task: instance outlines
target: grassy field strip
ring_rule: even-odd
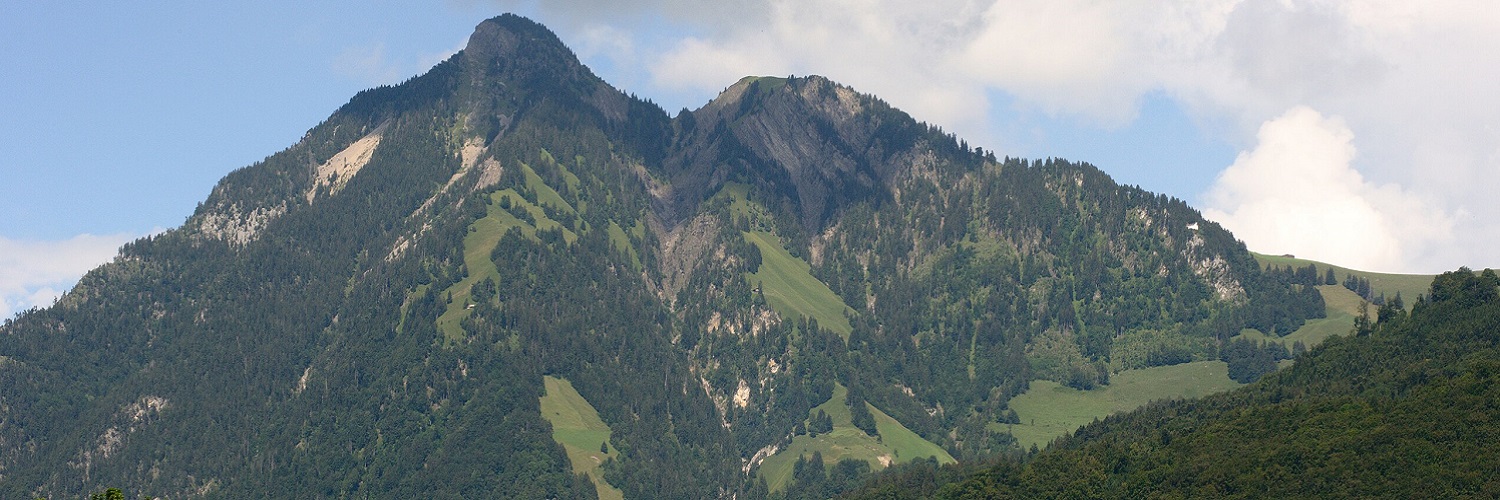
[[[1325,300],[1328,317],[1309,321],[1303,327],[1280,339],[1288,347],[1300,341],[1308,348],[1315,347],[1329,337],[1336,335],[1344,335],[1352,332],[1355,317],[1359,314],[1359,305],[1364,301],[1357,294],[1339,285],[1325,285],[1317,287]],[[1369,312],[1373,316],[1376,310],[1372,307]]]
[[[553,428],[553,439],[564,447],[575,473],[585,473],[595,484],[601,500],[612,500],[623,499],[623,493],[605,480],[600,465],[607,459],[616,455],[618,451],[609,446],[608,452],[601,452],[601,445],[606,447],[612,430],[600,419],[595,408],[577,392],[568,380],[549,376],[544,378],[545,394],[540,400],[542,416],[550,422]]]
[[[1354,317],[1340,311],[1329,310],[1329,317],[1320,319],[1310,320],[1301,328],[1289,335],[1282,337],[1272,337],[1254,329],[1246,329],[1230,340],[1242,339],[1261,342],[1276,342],[1290,348],[1297,342],[1302,342],[1305,347],[1310,349],[1318,345],[1331,336],[1349,334],[1354,324]]]
[[[638,270],[643,267],[637,252],[624,228],[614,221],[611,221],[607,229],[611,244],[616,250],[623,251],[630,257],[633,268]]]
[[[957,461],[945,450],[936,444],[925,439],[873,405],[866,403],[875,419],[877,430],[880,435],[880,442],[890,449],[892,459],[892,463],[902,463],[921,458],[934,457],[941,463],[953,463]]]
[[[1202,361],[1184,364],[1123,371],[1112,376],[1109,385],[1090,391],[1081,391],[1049,381],[1031,381],[1029,391],[1011,398],[1009,405],[1020,417],[1021,424],[990,424],[993,428],[1009,430],[1023,448],[1032,446],[1045,447],[1052,439],[1074,431],[1081,426],[1114,413],[1132,410],[1152,401],[1162,399],[1200,397],[1233,389],[1241,385],[1228,378],[1227,364],[1220,361]]]
[[[756,220],[769,217],[765,209],[758,204],[754,204],[748,200],[749,192],[749,185],[731,182],[725,184],[717,196],[726,196],[730,198],[730,212],[736,216]]]
[[[491,194],[486,216],[472,222],[463,242],[465,266],[467,270],[466,277],[444,291],[444,298],[451,296],[452,300],[437,321],[438,328],[448,342],[459,341],[466,337],[460,323],[468,316],[469,294],[473,285],[486,278],[494,279],[498,283],[501,279],[491,256],[504,234],[512,228],[519,228],[524,235],[535,240],[538,229],[561,228],[566,242],[576,241],[577,235],[557,222],[548,218],[540,207],[527,202],[512,189],[506,189]],[[536,222],[536,227],[526,223],[499,206],[499,199],[508,197],[513,206],[521,206],[531,214]]]
[[[908,462],[920,458],[935,457],[942,463],[953,463],[954,459],[938,445],[925,440],[874,406],[869,406],[875,419],[880,438],[871,437],[852,425],[850,409],[846,403],[847,389],[841,385],[836,385],[831,398],[809,412],[809,417],[821,410],[828,414],[834,425],[833,431],[813,437],[806,435],[796,436],[788,447],[765,460],[760,466],[759,475],[765,479],[771,491],[781,491],[789,484],[795,464],[799,457],[810,457],[815,452],[819,452],[828,467],[846,458],[850,458],[867,461],[876,471],[893,464]]]
[[[1324,298],[1326,307],[1331,317],[1336,311],[1353,317],[1358,315],[1360,306],[1365,301],[1357,294],[1339,285],[1322,285],[1316,287]],[[1375,313],[1373,305],[1370,310],[1371,315]],[[1410,300],[1415,301],[1415,295]]]
[[[569,189],[578,190],[581,180],[563,163],[558,161],[550,152],[543,148],[540,153],[540,156],[544,161],[557,168],[563,177],[564,181]],[[576,156],[573,163],[582,167],[584,160],[584,156]]]
[[[524,163],[519,163],[525,176],[527,187],[537,193],[537,203],[543,203],[554,206],[553,208],[565,211],[576,215],[577,211],[571,205],[567,203],[559,193],[553,188],[544,182],[538,174],[529,166]]]
[[[400,308],[400,314],[395,331],[399,334],[403,333],[408,316],[410,307],[414,300],[425,295],[430,288],[430,284],[424,284],[419,286],[407,294]]]
[[[1280,267],[1292,266],[1296,268],[1305,267],[1309,264],[1316,264],[1320,272],[1325,272],[1330,267],[1335,270],[1335,276],[1340,284],[1350,274],[1368,279],[1375,296],[1383,293],[1388,297],[1393,297],[1399,291],[1408,306],[1416,301],[1417,296],[1426,294],[1435,275],[1378,273],[1351,269],[1316,261],[1280,256],[1265,255],[1252,252],[1252,254],[1262,266],[1274,265]]]
[[[811,275],[809,263],[792,255],[782,246],[779,238],[771,232],[758,230],[744,233],[746,240],[756,245],[761,252],[762,264],[758,271],[750,275],[751,284],[761,288],[772,308],[787,319],[794,320],[803,316],[816,319],[820,326],[835,332],[847,339],[851,329],[846,313],[854,313],[827,285]],[[727,183],[716,197],[723,196],[730,199],[730,212],[736,216],[746,218],[757,228],[771,217],[764,208],[748,200],[749,186],[737,183]]]
[[[766,232],[757,231],[744,233],[745,239],[758,246],[762,256],[762,264],[759,270],[751,275],[751,283],[761,288],[767,300],[776,311],[789,320],[804,316],[816,319],[821,326],[837,333],[847,339],[852,328],[845,314],[852,311],[829,287],[810,274],[810,266],[803,260],[790,255],[781,244],[777,236]]]
[[[565,241],[571,244],[577,240],[577,234],[573,231],[559,222],[549,218],[540,206],[528,202],[510,188],[496,193],[492,196],[490,213],[503,220],[515,221],[515,225],[519,225],[525,235],[535,240],[537,231],[554,230],[561,230]],[[518,219],[513,215],[501,208],[496,204],[501,196],[509,196],[513,206],[518,206],[527,211],[536,223],[534,227]]]
[[[437,326],[447,342],[456,342],[466,337],[460,324],[469,314],[468,307],[470,290],[474,284],[486,278],[500,280],[497,268],[489,256],[507,230],[515,225],[525,225],[522,222],[495,206],[492,200],[486,216],[472,223],[463,241],[464,260],[467,273],[466,277],[446,290],[443,297],[451,297],[451,301],[437,321]]]

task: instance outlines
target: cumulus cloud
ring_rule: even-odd
[[[82,234],[69,239],[57,241],[15,240],[0,237],[0,317],[9,318],[15,313],[33,307],[46,307],[72,287],[84,273],[112,259],[121,245],[140,236],[127,234],[101,235]]]
[[[1423,252],[1425,247],[1451,239],[1452,218],[1393,184],[1378,186],[1367,181],[1353,166],[1357,156],[1353,134],[1339,117],[1325,117],[1313,109],[1301,105],[1262,125],[1257,135],[1258,143],[1253,150],[1241,153],[1233,164],[1220,174],[1208,196],[1207,217],[1217,221],[1246,241],[1251,241],[1262,251],[1285,253],[1366,270],[1387,271],[1400,268],[1409,256]]]

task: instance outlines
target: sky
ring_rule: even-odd
[[[88,270],[110,260],[123,242],[179,226],[222,176],[288,147],[362,88],[400,83],[460,50],[477,22],[511,11],[546,24],[608,83],[675,111],[698,107],[744,75],[823,75],[872,95],[1002,156],[1087,160],[1121,182],[1186,200],[1259,252],[1304,257],[1372,271],[1422,273],[1500,265],[1500,104],[1500,12],[1490,0],[1113,0],[746,0],[726,3],[679,0],[539,2],[507,0],[264,2],[10,2],[0,8],[0,317],[50,303]]]

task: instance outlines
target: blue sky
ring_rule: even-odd
[[[289,146],[360,89],[401,82],[461,48],[475,23],[503,12],[518,12],[547,25],[605,80],[672,110],[697,107],[744,74],[821,74],[868,92],[1001,155],[1066,158],[1094,163],[1120,181],[1186,199],[1262,252],[1289,253],[1375,270],[1420,272],[1500,265],[1493,186],[1500,185],[1500,100],[1492,96],[1500,69],[1497,39],[1500,17],[1483,2],[1210,1],[1145,3],[1023,0],[939,0],[919,5],[887,0],[692,2],[686,0],[537,2],[456,0],[443,2],[263,2],[241,5],[195,2],[152,2],[127,6],[76,2],[13,4],[0,15],[0,287],[0,315],[49,302],[85,270],[109,259],[120,242],[180,225],[221,176]]]

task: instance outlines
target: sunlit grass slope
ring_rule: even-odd
[[[623,499],[623,493],[605,481],[600,465],[606,460],[617,455],[618,451],[607,445],[612,430],[600,418],[595,408],[579,394],[569,381],[565,379],[548,376],[544,378],[546,393],[540,400],[542,416],[550,422],[553,428],[553,439],[564,447],[575,473],[585,473],[594,483],[602,500]],[[609,450],[604,453],[601,448]]]
[[[938,445],[925,440],[902,424],[872,405],[867,406],[875,418],[879,438],[870,436],[852,425],[850,408],[845,402],[847,388],[836,384],[831,399],[810,411],[810,417],[820,410],[828,414],[833,423],[833,431],[813,437],[804,434],[796,436],[787,448],[768,458],[761,464],[759,473],[766,481],[771,491],[780,491],[789,484],[795,464],[799,457],[811,458],[814,452],[820,453],[826,465],[831,466],[844,459],[849,458],[866,461],[876,470],[895,464],[933,457],[941,463],[953,463],[955,459]]]
[[[462,320],[468,316],[469,295],[473,285],[487,278],[495,280],[497,284],[504,285],[491,256],[496,246],[504,235],[512,228],[518,228],[525,237],[536,239],[536,231],[561,229],[565,241],[570,242],[576,241],[578,235],[560,223],[548,217],[540,206],[528,202],[513,189],[504,189],[491,194],[486,215],[471,224],[463,242],[466,277],[443,292],[442,297],[452,299],[445,311],[437,320],[438,328],[448,342],[460,341],[467,336],[461,326]],[[528,168],[523,165],[528,176],[530,188],[538,193],[538,203],[553,204],[555,209],[569,211],[573,210],[555,192],[549,188]],[[500,206],[500,199],[507,199],[513,208],[518,207],[531,215],[536,225],[527,223]],[[550,192],[555,201],[550,201],[545,194]]]
[[[1398,291],[1409,306],[1419,295],[1426,294],[1435,275],[1379,273],[1351,269],[1327,263],[1291,257],[1266,255],[1252,252],[1252,254],[1262,266],[1295,267],[1304,267],[1310,264],[1316,264],[1320,272],[1325,272],[1330,267],[1334,269],[1336,280],[1340,283],[1350,274],[1368,279],[1376,296],[1383,293],[1388,297],[1393,297]]]
[[[792,319],[804,316],[816,319],[821,326],[837,333],[846,339],[852,329],[845,312],[853,312],[829,287],[810,274],[810,267],[808,263],[788,253],[774,234],[760,231],[746,232],[744,237],[759,248],[762,256],[762,263],[758,271],[751,274],[751,282],[760,288],[773,309],[785,317]]]
[[[1114,413],[1132,410],[1155,400],[1199,397],[1236,388],[1241,385],[1228,377],[1227,364],[1221,361],[1201,361],[1176,365],[1122,371],[1113,375],[1109,385],[1089,391],[1082,391],[1044,380],[1031,381],[1029,390],[1011,399],[1008,404],[1019,416],[1020,424],[990,424],[996,428],[1009,430],[1023,448],[1032,446],[1045,447],[1052,439],[1074,431],[1081,426]]]

